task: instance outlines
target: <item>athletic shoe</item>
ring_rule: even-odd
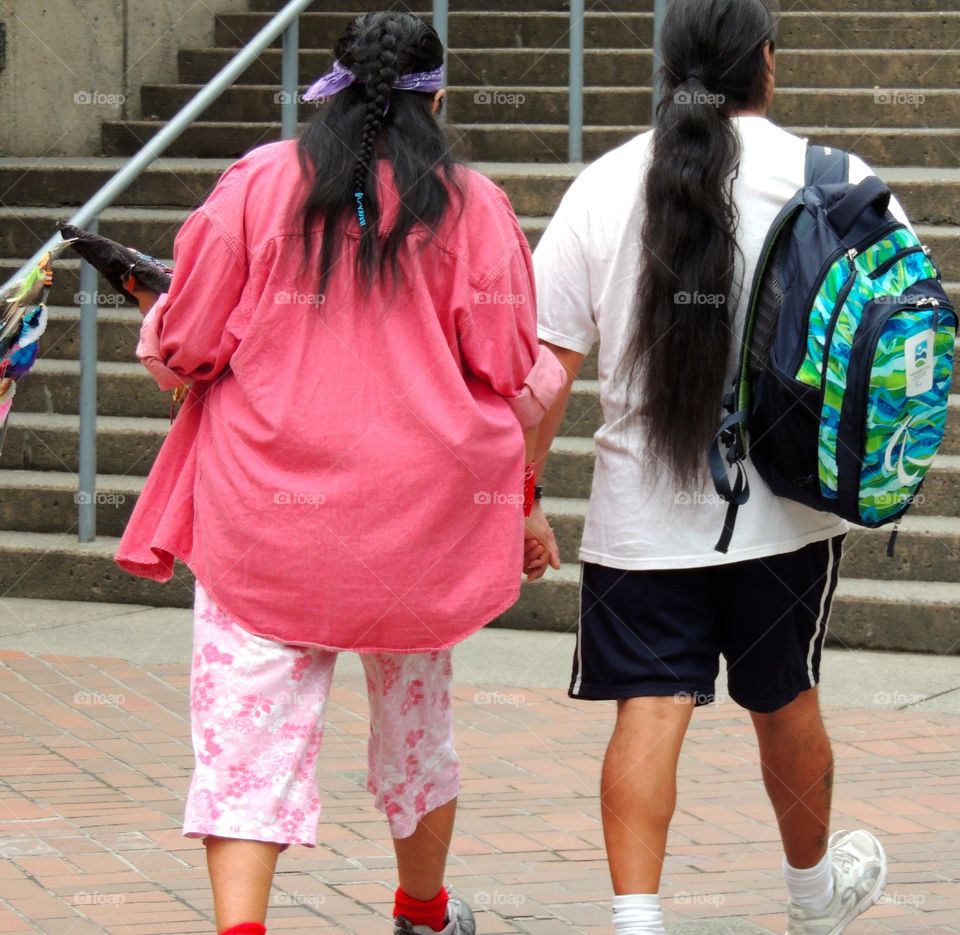
[[[868,831],[858,830],[853,832],[840,831],[831,836],[829,844],[835,879],[834,897],[828,906],[818,911],[790,903],[787,910],[788,926],[786,935],[841,935],[850,923],[877,902],[883,891],[887,877],[887,862],[882,844]]]
[[[419,925],[415,926],[402,916],[394,920],[394,935],[476,935],[476,925],[474,915],[471,909],[458,898],[450,897],[448,904],[446,926],[438,933],[426,926]]]

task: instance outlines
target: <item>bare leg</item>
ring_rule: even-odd
[[[775,810],[786,857],[790,865],[798,869],[813,867],[824,857],[828,843],[833,782],[833,759],[830,743],[820,715],[818,693],[814,688],[804,692],[783,708],[771,714],[752,714],[760,748],[762,774],[766,790]]]
[[[270,889],[281,845],[264,842],[232,839],[209,836],[205,839],[208,870],[213,891],[217,930],[222,931],[245,922],[265,922],[268,906]]]
[[[412,835],[402,839],[394,839],[394,846],[397,859],[400,886],[408,896],[424,901],[432,900],[443,886],[447,857],[453,832],[457,800],[453,800],[428,813],[421,819]]]
[[[615,895],[654,894],[659,888],[669,826],[676,805],[676,772],[681,745],[694,708],[693,700],[681,700],[670,696],[635,698],[619,702],[617,722],[606,752],[601,781],[601,808],[605,841]]]

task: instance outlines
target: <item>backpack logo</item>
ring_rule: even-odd
[[[889,473],[896,471],[898,482],[904,487],[911,487],[919,480],[921,475],[908,473],[905,467],[905,462],[915,468],[928,468],[932,463],[934,458],[918,459],[907,457],[907,451],[911,443],[909,427],[913,420],[913,416],[899,427],[892,437],[886,449],[884,460],[884,468]],[[895,466],[892,459],[902,438],[902,443]]]
[[[908,397],[915,397],[928,392],[933,388],[934,380],[934,365],[933,354],[935,337],[933,331],[927,330],[906,340],[904,344],[904,351],[906,358],[906,393]]]

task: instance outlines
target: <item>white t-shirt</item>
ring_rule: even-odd
[[[731,546],[725,555],[714,550],[723,527],[726,504],[715,495],[706,467],[701,491],[681,491],[647,451],[638,421],[627,405],[625,384],[614,378],[622,350],[626,346],[637,279],[639,227],[643,211],[637,209],[652,147],[652,130],[613,150],[586,168],[569,189],[534,254],[541,340],[584,354],[599,340],[599,384],[604,423],[595,436],[597,457],[580,556],[582,560],[620,569],[668,569],[719,565],[784,553],[846,532],[844,521],[774,495],[747,461],[751,498],[740,510]],[[740,334],[760,249],[775,216],[803,183],[806,142],[760,116],[733,117],[742,138],[741,164],[732,192],[740,220],[737,236],[746,263],[739,263],[733,295],[739,295],[733,335]],[[851,155],[849,178],[856,183],[873,173],[865,163]],[[733,339],[727,385],[732,385],[739,349]],[[904,223],[908,220],[894,199],[890,209]]]

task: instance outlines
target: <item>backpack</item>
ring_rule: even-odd
[[[716,492],[729,504],[717,550],[727,552],[739,510],[751,494],[743,461],[749,455],[759,475],[777,495],[869,528],[898,521],[913,503],[945,433],[958,316],[940,284],[940,272],[925,246],[888,211],[890,190],[874,175],[853,186],[848,181],[848,154],[809,145],[804,185],[775,218],[764,242],[752,284],[735,382],[724,404],[727,414],[708,455]],[[892,556],[896,527],[888,551]]]

